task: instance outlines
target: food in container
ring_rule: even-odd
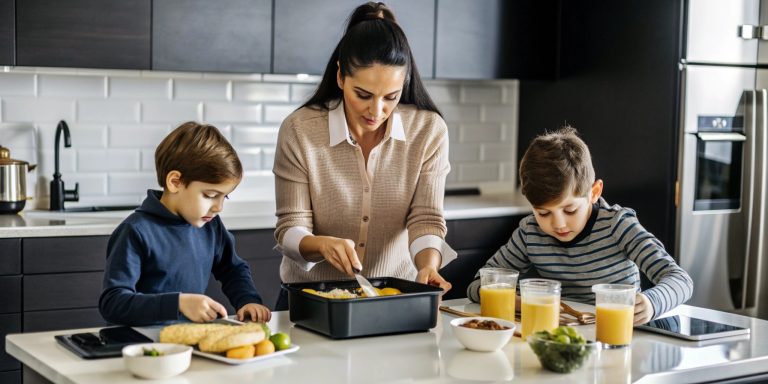
[[[503,319],[486,317],[454,318],[450,323],[454,334],[461,344],[470,350],[484,352],[496,351],[502,348],[509,342],[513,335],[516,327],[514,323]],[[478,326],[470,326],[477,323]],[[479,327],[480,323],[484,327]],[[487,327],[493,329],[483,329]]]
[[[576,331],[573,327],[567,326],[560,326],[551,331],[541,331],[531,334],[527,339],[528,343],[538,358],[542,366],[549,370],[560,373],[568,373],[581,367],[589,358],[594,351],[600,348],[600,342],[587,342],[583,336]]]
[[[182,373],[188,369],[191,361],[191,356],[192,348],[188,346],[179,344],[159,343],[147,343],[127,346],[122,349],[123,359],[127,370],[139,377],[149,379],[160,379],[172,377]],[[145,351],[154,351],[149,354]]]

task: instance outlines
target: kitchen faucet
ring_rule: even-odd
[[[79,201],[79,183],[75,183],[75,190],[66,190],[64,182],[61,178],[59,167],[59,152],[61,133],[64,132],[64,147],[71,147],[71,139],[69,129],[67,124],[63,119],[57,125],[55,137],[55,171],[53,179],[50,183],[50,211],[64,211],[64,201],[71,201],[75,202]]]

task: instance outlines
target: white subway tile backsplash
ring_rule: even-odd
[[[38,176],[43,176],[47,178],[47,181],[50,181],[55,171],[55,153],[52,145],[50,150],[46,150],[38,151],[39,155],[37,173],[38,171]],[[59,172],[65,175],[74,172],[76,169],[76,151],[71,148],[61,148],[59,155]]]
[[[234,200],[272,200],[274,195],[274,177],[271,170],[262,170],[260,171],[248,171],[244,172],[244,177],[240,184],[230,196]]]
[[[261,148],[248,148],[250,147],[240,148],[236,147],[236,150],[245,171],[262,170],[262,152]]]
[[[145,196],[147,189],[158,189],[156,176],[154,172],[129,173],[121,172],[110,172],[108,179],[108,195],[120,195]]]
[[[515,162],[500,162],[501,170],[501,181],[508,181],[515,182],[517,177],[518,172],[517,163]]]
[[[169,100],[171,97],[171,88],[172,80],[167,78],[141,78],[119,77],[111,77],[109,80],[109,98],[126,98],[139,100],[154,99],[162,99]]]
[[[191,79],[179,79],[174,82],[174,98],[181,100],[197,100],[201,101],[212,100],[218,100],[225,101],[231,99],[230,90],[230,81],[210,79],[203,80]]]
[[[170,123],[175,126],[186,121],[197,121],[201,120],[200,107],[201,103],[188,101],[162,101],[152,102],[142,101],[142,122],[155,123]]]
[[[170,131],[170,126],[163,124],[114,124],[109,126],[109,148],[131,148],[156,147]]]
[[[262,105],[258,104],[232,103],[219,103],[213,102],[211,103],[206,103],[204,109],[204,116],[203,120],[208,121],[217,121],[231,123],[261,123]]]
[[[101,122],[105,123],[126,122],[139,122],[139,102],[135,101],[114,100],[110,99],[108,100],[82,100],[77,102],[77,113],[78,121],[83,122]]]
[[[517,111],[515,106],[505,105],[484,105],[482,113],[482,121],[487,122],[496,122],[501,123],[513,121],[517,121]]]
[[[480,121],[480,106],[474,105],[448,104],[442,105],[438,103],[438,107],[442,112],[444,120],[448,123],[454,123],[475,122]]]
[[[36,87],[35,84],[35,74],[0,73],[0,96],[35,96]]]
[[[72,146],[77,149],[84,148],[105,148],[107,145],[107,126],[102,124],[68,123],[68,127],[70,128],[70,134]],[[45,141],[48,147],[54,148],[55,130],[46,130]]]
[[[262,169],[271,171],[274,165],[275,151],[275,147],[263,147],[262,150]]]
[[[314,75],[300,74],[264,74],[262,78],[263,82],[273,82],[296,83],[319,83],[321,79],[321,76]]]
[[[75,189],[75,183],[79,183],[79,193],[82,199],[86,198],[89,196],[103,196],[107,194],[107,173],[71,173],[66,175],[66,189]]]
[[[449,158],[451,163],[466,162],[477,162],[481,160],[481,145],[477,143],[451,143],[449,146]]]
[[[149,149],[141,149],[141,171],[150,171],[155,172],[155,148]]]
[[[238,126],[234,127],[233,143],[238,146],[253,145],[274,145],[277,141],[277,137],[279,128],[275,126],[269,127],[260,127]]]
[[[502,124],[494,123],[475,123],[471,124],[467,123],[468,124],[462,124],[459,129],[459,138],[460,142],[492,143],[502,141]]]
[[[100,98],[102,99],[106,97],[106,78],[103,76],[76,76],[39,74],[38,77],[38,97],[62,97],[85,98]]]
[[[289,115],[299,107],[296,105],[266,105],[265,108],[264,118],[264,122],[269,123],[275,123],[279,124]]]
[[[3,98],[2,101],[2,121],[7,122],[30,122],[68,120],[74,120],[75,112],[75,101],[64,99],[44,99],[22,98]]]
[[[465,164],[459,164],[458,168],[459,172],[458,177],[460,182],[487,182],[498,181],[500,176],[500,165],[496,163],[467,163]]]
[[[78,155],[77,168],[78,172],[101,172],[124,171],[140,171],[140,152],[135,150],[111,149],[109,150],[79,150]]]
[[[426,81],[425,85],[430,96],[441,110],[444,104],[452,104],[460,102],[460,88],[457,83],[435,82]]]
[[[290,101],[296,103],[302,103],[306,102],[314,93],[317,89],[317,84],[291,84],[291,94]]]
[[[482,143],[482,160],[485,162],[510,162],[516,159],[516,148],[510,143],[497,144],[487,143]]]
[[[37,134],[34,125],[30,123],[0,123],[0,145],[10,149],[13,151],[11,155],[15,158],[14,152],[23,149],[36,149]]]
[[[245,82],[235,82],[233,85],[233,99],[239,101],[273,102],[288,102],[290,99],[290,84],[269,83],[253,82],[249,83]]]
[[[500,103],[503,99],[503,85],[484,85],[468,85],[462,87],[462,102],[471,104]]]

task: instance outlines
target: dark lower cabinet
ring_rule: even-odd
[[[60,1],[38,0],[16,1],[16,64],[23,66],[40,66],[132,69],[149,69],[151,56],[151,0],[114,1],[92,0],[74,0]]]
[[[103,272],[86,272],[81,273],[46,274],[42,275],[25,275],[23,285],[23,307],[25,312],[30,311],[64,309],[98,307],[98,302],[102,287]]]
[[[16,275],[22,273],[21,264],[21,238],[9,238],[7,239],[0,239],[0,275]]]
[[[100,315],[98,308],[88,308],[57,310],[51,310],[24,312],[23,325],[23,330],[25,333],[57,330],[107,326],[107,322]]]
[[[0,0],[0,65],[14,65],[15,45],[15,0]]]
[[[14,358],[7,354],[5,350],[5,337],[7,334],[18,333],[22,332],[21,316],[20,312],[15,314],[6,314],[0,315],[0,340],[2,340],[3,347],[0,350],[0,375],[2,371],[17,370],[21,368],[21,364]],[[4,383],[6,382],[0,379],[0,383]]]
[[[8,371],[0,372],[0,383],[7,384],[22,384],[22,372],[19,368],[19,370]],[[29,384],[31,383],[26,383]]]

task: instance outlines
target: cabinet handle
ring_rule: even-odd
[[[754,39],[759,37],[762,33],[763,28],[761,26],[747,25],[738,25],[738,36],[743,39]]]

